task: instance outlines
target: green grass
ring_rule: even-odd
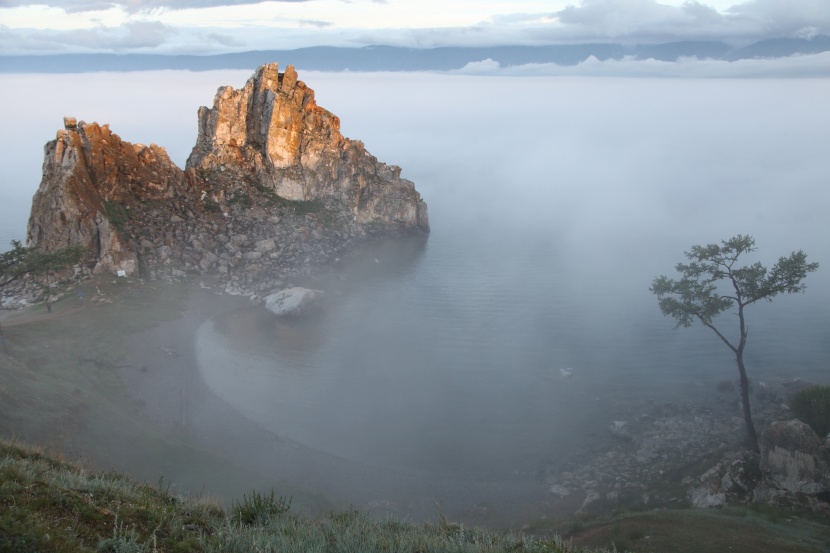
[[[632,551],[643,553],[670,551],[674,553],[692,553],[722,551],[733,553],[757,553],[763,551],[782,553],[818,553],[830,550],[830,527],[825,520],[811,520],[764,505],[753,505],[746,507],[733,507],[721,509],[688,509],[658,510],[623,513],[616,516],[574,521],[566,525],[552,526],[550,531],[559,531],[576,545],[583,547],[615,547],[619,552]]]
[[[25,551],[56,552],[247,552],[442,552],[508,552],[567,553],[581,551],[557,538],[540,539],[512,533],[497,533],[450,523],[442,518],[435,524],[416,525],[400,520],[372,518],[353,509],[333,513],[326,518],[314,519],[290,512],[290,500],[255,493],[228,512],[211,500],[185,498],[170,494],[165,487],[136,483],[117,473],[93,473],[37,450],[0,440],[0,552]]]
[[[2,441],[0,447],[0,551],[127,551],[126,544],[136,545],[134,551],[153,550],[145,546],[152,542],[157,549],[167,551],[199,551],[197,530],[220,523],[223,519],[223,511],[218,505],[209,501],[185,501],[170,495],[165,489],[137,483],[117,474],[89,473],[78,467],[47,455],[37,450]]]

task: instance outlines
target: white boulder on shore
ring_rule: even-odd
[[[296,316],[305,314],[317,308],[323,293],[322,291],[309,289],[301,287],[291,287],[269,295],[264,298],[265,307],[277,316]]]

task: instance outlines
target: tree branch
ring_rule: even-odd
[[[738,348],[732,345],[730,341],[718,330],[715,326],[708,322],[698,315],[698,317],[703,325],[713,330],[716,334],[734,353],[738,354]]]

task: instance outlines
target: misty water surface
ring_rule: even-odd
[[[195,338],[202,376],[216,395],[277,436],[359,463],[439,473],[535,478],[540,464],[565,454],[608,426],[619,403],[693,399],[711,393],[718,382],[736,377],[730,353],[707,329],[674,330],[647,289],[654,276],[670,273],[688,247],[748,232],[761,247],[756,259],[769,263],[799,247],[823,267],[808,278],[808,293],[751,307],[747,361],[754,379],[803,377],[826,382],[830,331],[830,250],[827,246],[830,160],[829,80],[716,80],[320,74],[299,72],[316,92],[318,103],[342,118],[344,135],[364,141],[369,151],[387,163],[401,165],[429,204],[432,230],[429,240],[392,241],[354,258],[348,270],[327,285],[329,295],[324,312],[305,322],[279,322],[259,308],[242,309],[205,322]],[[177,73],[159,72],[136,75],[88,75],[89,86],[49,100],[41,83],[77,77],[2,76],[4,92],[22,105],[44,107],[27,113],[33,124],[22,126],[25,140],[1,145],[15,153],[2,194],[25,206],[39,179],[40,145],[53,136],[64,114],[107,123],[127,141],[161,143],[181,165],[195,140],[197,107],[211,102],[216,86],[243,84],[248,72]],[[573,377],[562,378],[563,368],[573,369]]]

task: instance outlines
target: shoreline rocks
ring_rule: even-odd
[[[711,405],[701,402],[683,405],[663,404],[645,409],[634,407],[629,420],[609,420],[606,437],[598,439],[595,447],[565,464],[551,463],[544,468],[543,481],[552,497],[558,502],[575,496],[585,498],[576,514],[606,510],[620,505],[659,506],[689,506],[704,508],[761,503],[795,511],[830,512],[830,437],[824,443],[806,424],[794,419],[782,399],[790,392],[809,384],[799,379],[758,386],[752,398],[756,425],[761,433],[761,455],[744,450],[745,428],[738,401],[725,401],[721,394],[738,394],[732,383],[720,383],[711,396]]]

